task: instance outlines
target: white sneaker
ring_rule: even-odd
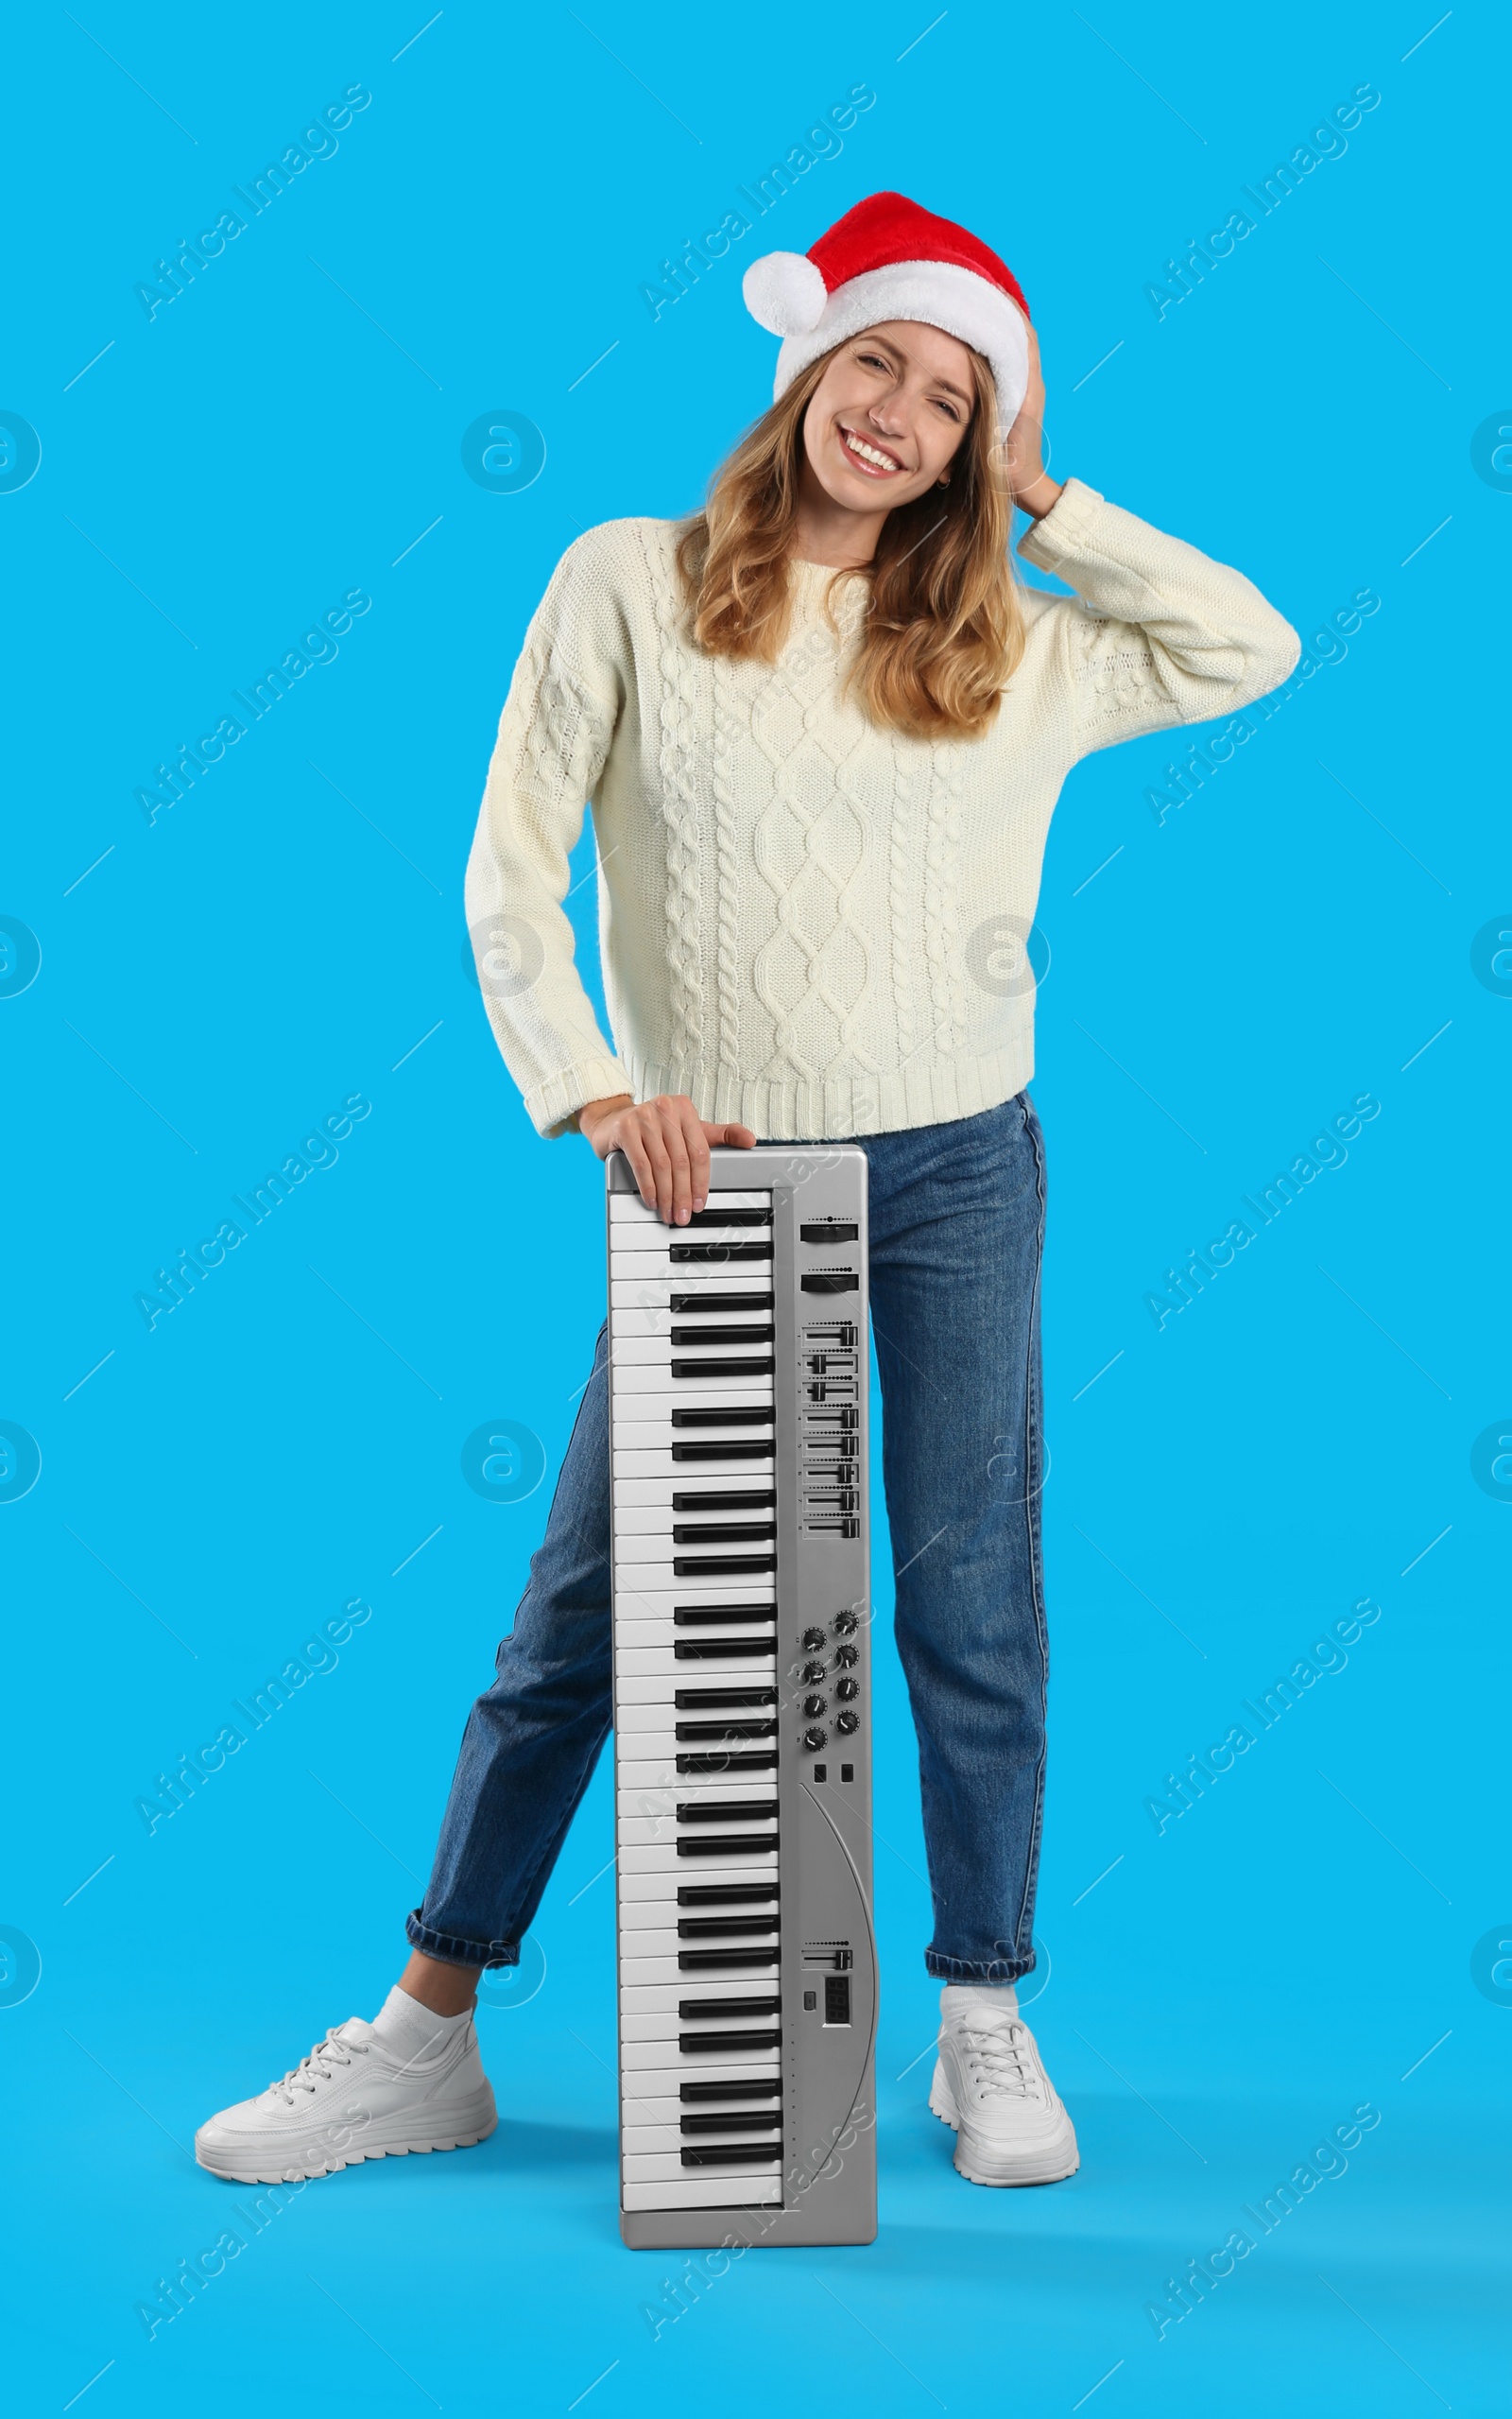
[[[1080,2160],[1074,2126],[1044,2068],[1033,2035],[1011,2000],[1002,2011],[982,2008],[980,2001],[959,2013],[942,2013],[937,2060],[928,2103],[933,2113],[958,2133],[954,2164],[972,2183],[994,2186],[1033,2185],[1061,2180],[1076,2171]]]
[[[498,2121],[493,2093],[482,2067],[474,2024],[462,2025],[438,2057],[405,2063],[379,2039],[369,2022],[352,2017],[335,2029],[280,2082],[213,2117],[196,2134],[197,2163],[220,2177],[242,2183],[273,2183],[322,2176],[368,2159],[471,2146],[491,2134]]]

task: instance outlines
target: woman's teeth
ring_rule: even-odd
[[[892,458],[867,444],[851,432],[843,429],[842,434],[846,448],[861,459],[882,471],[892,473],[902,467]]]

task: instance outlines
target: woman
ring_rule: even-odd
[[[684,526],[636,518],[593,528],[566,552],[532,624],[505,707],[468,875],[468,909],[493,1029],[538,1129],[627,1154],[645,1201],[675,1226],[704,1205],[711,1146],[845,1137],[869,1159],[870,1276],[901,1650],[917,1729],[935,1922],[925,1964],[944,1984],[931,2108],[956,2130],[955,2166],[980,2184],[1051,2182],[1075,2170],[1076,2135],[1018,2010],[1015,1980],[1029,1970],[1043,1790],[1046,1653],[1040,1560],[1040,1278],[1045,1203],[1043,1140],[1031,1102],[1033,985],[1025,960],[1048,823],[1066,770],[1094,748],[1239,709],[1288,676],[1298,640],[1246,579],[1042,466],[1039,352],[1022,292],[1002,260],[965,230],[885,193],[859,203],[811,251],[757,261],[744,282],[754,316],[782,337],[772,405],[716,476],[707,510]],[[362,2157],[473,2143],[497,2121],[471,2016],[480,1968],[514,1961],[610,1728],[610,1475],[603,1333],[540,1550],[492,1686],[470,1717],[426,1900],[406,1924],[415,1954],[374,2023],[350,2018],[270,2091],[215,2117],[197,2136],[200,2163],[240,2182],[322,2173]],[[599,849],[610,1049],[576,975],[562,898],[587,798]],[[1075,593],[1022,588],[1008,548],[1015,505],[1032,523],[1018,550]]]

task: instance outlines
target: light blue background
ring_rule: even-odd
[[[1,908],[39,937],[41,974],[0,1006],[10,1109],[4,1417],[41,1445],[41,1479],[1,1512],[9,1622],[4,1923],[41,1951],[41,1983],[0,2015],[11,2088],[12,2387],[26,2411],[484,2409],[768,2411],[780,2394],[887,2410],[1489,2412],[1510,2009],[1476,1943],[1512,1927],[1504,1833],[1506,1506],[1475,1482],[1471,1445],[1512,1409],[1505,1345],[1505,998],[1471,940],[1512,907],[1503,782],[1504,492],[1478,428],[1512,405],[1489,140],[1507,65],[1488,9],[1329,9],[748,10],[265,7],[249,17],[96,1],[15,22],[4,153],[11,339],[0,404],[40,433],[41,470],[1,499],[10,717]],[[600,1179],[584,1146],[534,1138],[462,968],[462,872],[494,725],[525,623],[563,546],[603,517],[682,511],[768,395],[774,345],[742,312],[740,270],[889,185],[974,227],[1019,272],[1043,338],[1055,467],[1247,572],[1307,637],[1364,586],[1382,608],[1186,806],[1159,824],[1143,796],[1172,752],[1158,737],[1090,760],[1069,779],[1045,861],[1037,1099],[1049,1143],[1046,1549],[1056,1666],[1036,2028],[1082,2134],[1081,2174],[1040,2193],[971,2191],[924,2106],[933,2011],[914,1756],[878,1553],[882,2236],[870,2250],[752,2255],[655,2334],[642,2311],[681,2266],[617,2242],[609,1771],[598,1774],[540,1915],[541,1989],[479,2019],[504,2121],[482,2150],[359,2168],[304,2192],[150,2341],[132,2308],[251,2202],[192,2166],[193,2128],[383,1996],[398,1968],[465,1718],[523,1582],[602,1308]],[[352,1092],[373,1104],[338,1155],[150,1333],[132,1298]],[[1162,1331],[1143,1298],[1363,1091],[1382,1111],[1332,1169]],[[132,792],[355,586],[372,609],[235,750],[149,827]],[[640,285],[860,81],[876,103],[725,262],[653,320]],[[285,1708],[150,1837],[132,1803],[355,1595],[373,1616]],[[1192,1809],[1159,1835],[1143,1803],[1365,1595],[1381,1619]],[[371,107],[150,322],[132,288],[354,81]],[[1158,319],[1144,287],[1366,80],[1381,106],[1185,300]],[[1163,2341],[1144,2307],[1365,2100],[1380,2125]],[[503,409],[540,426],[546,467],[524,492],[491,494],[464,472],[462,432]],[[462,1441],[500,1418],[541,1437],[547,1481],[512,1507],[464,1483]],[[595,883],[586,842],[573,908],[591,951]]]

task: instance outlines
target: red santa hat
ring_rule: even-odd
[[[965,228],[925,210],[900,193],[881,192],[861,200],[802,254],[776,251],[753,261],[742,280],[746,305],[761,326],[784,339],[777,362],[774,401],[811,362],[849,337],[888,320],[919,320],[954,336],[984,355],[993,370],[1002,435],[1007,434],[1024,400],[1028,378],[1028,305],[1015,278],[1000,257]]]

